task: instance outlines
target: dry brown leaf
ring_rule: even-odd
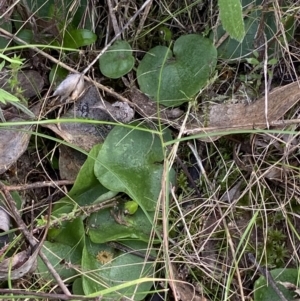
[[[172,292],[176,295],[177,299],[183,301],[207,301],[207,299],[200,295],[192,284],[182,280],[182,278],[179,274],[175,265],[174,263],[173,265],[173,269],[174,277],[176,281],[173,282],[173,288],[176,290]]]
[[[1,232],[5,232],[9,230],[10,226],[10,216],[6,210],[1,206],[0,207],[0,230]]]
[[[71,123],[61,123],[57,125],[53,124],[45,125],[45,127],[49,128],[53,131],[64,140],[85,150],[88,151],[96,144],[102,142],[112,127],[108,125],[99,125],[88,123],[73,122]],[[114,121],[107,113],[100,109],[94,108],[100,103],[101,105],[101,99],[98,91],[95,87],[91,86],[86,92],[74,105],[65,115],[61,116],[61,118],[74,118],[89,119],[107,121]]]
[[[59,96],[61,101],[63,101],[69,98],[71,99],[69,100],[75,100],[80,96],[84,89],[84,78],[82,74],[71,74],[66,77],[66,79],[61,82],[53,94],[53,96]]]
[[[184,112],[178,108],[170,109],[163,107],[165,106],[158,106],[157,102],[152,101],[149,97],[144,94],[139,90],[135,87],[130,87],[130,89],[127,93],[129,98],[133,103],[134,104],[137,111],[140,115],[146,118],[152,118],[156,119],[159,118],[163,120],[172,120],[178,118],[183,115]],[[159,114],[157,113],[158,109],[158,107],[159,107],[160,111]]]
[[[197,294],[190,283],[184,282],[174,282],[174,284],[179,300],[184,301],[204,301],[207,299],[198,295]]]
[[[0,174],[4,173],[26,150],[31,136],[31,134],[25,132],[30,130],[31,126],[29,124],[24,126],[17,126],[8,128],[4,127],[0,128]],[[23,119],[17,118],[13,118],[10,122],[17,121],[23,121]]]
[[[36,261],[39,250],[39,248],[37,248],[32,254],[30,249],[22,251],[21,252],[16,254],[9,258],[4,259],[0,264],[0,279],[1,281],[9,279],[13,280],[22,278],[22,277],[28,273],[33,271],[35,269],[36,265]]]
[[[90,86],[84,94],[79,98],[71,109],[63,116],[60,118],[74,118],[89,119],[103,121],[113,121],[118,120],[122,122],[129,122],[134,116],[134,110],[130,108],[128,104],[119,102],[113,104],[103,101],[96,87]],[[104,124],[98,124],[73,122],[71,123],[50,124],[45,126],[53,131],[65,141],[82,149],[88,152],[95,145],[104,141],[105,138],[112,128],[112,125]],[[73,149],[71,149],[65,146],[59,148],[60,153],[59,166],[60,174],[62,179],[74,180],[76,177],[80,168],[85,160],[85,155]],[[65,89],[62,86],[62,91]]]
[[[189,121],[184,132],[186,134],[211,133],[222,131],[223,132],[227,132],[240,129],[255,129],[259,128],[262,129],[267,127],[265,116],[265,97],[263,97],[248,105],[242,104],[221,104],[213,105],[209,108],[209,112],[205,118],[200,114]],[[291,108],[297,103],[300,97],[300,89],[298,81],[285,86],[274,89],[268,96],[268,120],[270,125],[271,125],[278,120]]]

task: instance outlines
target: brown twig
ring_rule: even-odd
[[[85,216],[89,216],[91,214],[100,210],[117,206],[118,202],[116,197],[112,199],[99,203],[80,207],[71,214],[67,214],[63,215],[62,216],[50,221],[49,226],[49,228],[53,228],[58,227],[64,222],[69,221],[75,220],[74,219],[83,215]],[[46,227],[47,226],[39,226],[35,228],[34,233]]]
[[[216,126],[210,127],[203,127],[187,128],[182,132],[187,135],[204,134],[208,136],[210,136],[210,134],[215,132],[217,135],[219,131],[222,135],[228,134],[228,132],[233,133],[234,130],[239,130],[237,131],[241,132],[249,130],[262,130],[267,126],[265,122],[259,122],[255,123],[248,123],[233,125]],[[289,125],[299,124],[300,123],[300,119],[293,119],[289,120],[284,120],[270,121],[269,123],[270,127],[285,127]]]
[[[62,290],[66,295],[71,295],[68,289],[65,285],[58,273],[55,270],[51,264],[48,259],[44,254],[41,249],[42,247],[42,243],[37,242],[30,232],[27,228],[26,224],[23,221],[16,206],[16,204],[10,193],[7,189],[7,186],[0,181],[0,189],[3,193],[7,208],[17,224],[20,230],[31,246],[34,249],[38,248],[39,250],[39,255],[42,260],[45,264],[52,275],[55,279]]]
[[[252,253],[248,253],[248,258],[251,262],[257,269],[266,279],[268,283],[269,283],[276,293],[280,299],[282,301],[288,301],[283,294],[279,289],[277,285],[269,271],[268,271],[266,267],[261,267],[257,261]]]
[[[62,67],[72,73],[81,73],[64,63],[53,57],[52,56],[36,47],[32,46],[16,36],[10,33],[4,29],[0,27],[0,33],[1,33],[10,38],[22,44],[27,46],[31,49],[40,54],[54,63]],[[113,91],[113,89],[107,87],[86,76],[83,76],[85,80],[92,83],[97,87],[103,91],[124,102],[131,103],[128,99],[124,97]]]
[[[135,35],[138,36],[140,32],[144,29],[144,24],[147,18],[150,11],[150,9],[152,5],[153,0],[150,0],[145,9],[140,21]]]
[[[82,74],[86,74],[88,71],[99,59],[106,51],[121,35],[129,26],[144,9],[149,3],[150,2],[154,0],[146,0],[143,4],[138,10],[129,20],[124,26],[114,37],[100,52],[94,60],[83,70]]]
[[[194,179],[192,177],[187,168],[180,158],[177,156],[176,155],[176,160],[177,162],[180,166],[184,173],[187,177],[190,182],[191,185],[195,191],[198,197],[201,198],[201,194],[196,184],[195,183]]]
[[[45,187],[52,187],[68,185],[73,185],[74,183],[74,181],[62,180],[58,181],[47,181],[37,182],[29,184],[16,185],[6,186],[6,190],[9,191],[20,191],[24,190],[40,188]]]
[[[93,297],[93,298],[76,295],[56,294],[47,293],[24,291],[26,290],[10,289],[0,289],[0,294],[3,296],[5,294],[21,295],[25,295],[29,298],[34,298],[39,297],[44,299],[64,300],[87,300],[85,301],[91,300],[95,301],[100,299],[97,297]]]
[[[117,19],[115,13],[115,9],[113,7],[112,0],[108,0],[107,3],[109,10],[109,15],[111,19],[111,21],[114,31],[115,35],[119,35],[119,34],[120,30]],[[118,40],[121,37],[119,36]]]

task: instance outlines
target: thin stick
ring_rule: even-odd
[[[5,294],[21,295],[28,296],[28,298],[33,298],[42,297],[44,301],[45,299],[64,300],[87,300],[85,301],[92,300],[98,300],[98,299],[94,297],[92,298],[83,296],[75,295],[55,294],[38,292],[34,291],[23,290],[13,289],[1,289],[0,287],[0,294],[3,296]],[[5,300],[10,300],[10,299],[14,300],[17,298],[8,296]]]
[[[10,193],[6,188],[6,184],[5,186],[0,180],[0,188],[4,194],[8,209],[10,209],[10,212],[15,220],[22,233],[27,240],[30,244],[33,249],[39,248],[39,255],[45,264],[52,275],[55,279],[62,290],[66,295],[71,295],[71,294],[68,289],[65,285],[60,276],[53,267],[46,256],[44,254],[41,249],[42,247],[42,243],[38,243],[27,228],[26,224],[23,221],[16,206],[16,204]]]
[[[268,75],[268,51],[267,38],[265,33],[264,32],[265,45],[265,49],[264,66],[264,72],[265,90],[265,118],[267,127],[269,130],[270,124],[269,126],[268,115],[268,98],[269,92]]]
[[[29,48],[43,56],[51,61],[56,64],[62,67],[72,73],[81,73],[64,63],[53,57],[52,56],[36,47],[32,46],[23,40],[12,34],[0,27],[0,33],[1,33],[22,44],[23,44],[30,47]],[[131,104],[131,102],[126,98],[120,95],[111,89],[97,82],[86,76],[84,76],[84,79],[89,82],[93,83],[93,85],[94,85],[103,91],[107,93],[108,93],[121,101]]]
[[[115,10],[114,9],[111,1],[113,0],[108,0],[107,3],[109,9],[109,13],[111,20],[112,25],[114,30],[115,35],[118,35],[120,31],[120,30],[117,19],[115,14]]]
[[[140,8],[129,20],[119,32],[115,36],[100,52],[94,60],[83,70],[82,74],[86,74],[89,70],[99,59],[103,54],[120,36],[129,26],[136,18],[140,13],[148,4],[148,3],[152,1],[153,0],[148,0],[144,2],[144,3]]]
[[[266,267],[264,267],[264,268],[259,265],[256,260],[252,253],[248,253],[248,258],[251,262],[257,269],[266,279],[268,283],[269,283],[276,293],[280,299],[282,301],[288,301],[283,294],[279,289],[277,285],[269,271],[268,271]]]
[[[191,150],[196,160],[201,172],[207,183],[211,192],[212,192],[214,188],[211,182],[208,178],[205,170],[202,164],[202,162],[198,154],[198,153],[194,147],[189,141],[187,144]]]
[[[140,32],[141,32],[144,27],[144,24],[148,16],[150,9],[152,5],[153,0],[150,0],[147,7],[146,7],[139,24],[135,35],[138,36]]]
[[[50,220],[48,227],[53,228],[58,227],[62,223],[67,221],[71,221],[81,216],[88,216],[93,213],[98,211],[101,210],[109,208],[114,207],[118,204],[117,198],[112,198],[112,199],[95,204],[84,206],[79,207],[74,211],[68,214],[63,215],[60,217],[53,219],[55,220]],[[43,226],[37,226],[34,230],[34,232],[40,231],[42,229],[46,227],[46,224],[45,226],[41,225]]]
[[[201,198],[201,194],[193,178],[189,172],[187,168],[180,158],[177,156],[176,155],[176,160],[177,162],[180,166],[184,173],[187,177],[190,182],[191,185],[195,191],[198,197]]]
[[[62,180],[58,181],[46,181],[31,183],[30,184],[16,185],[6,186],[6,189],[9,191],[21,191],[26,190],[39,188],[46,187],[53,187],[69,185],[73,185],[74,183],[74,181],[65,180]]]

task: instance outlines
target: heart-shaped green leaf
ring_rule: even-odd
[[[95,174],[101,184],[111,191],[120,192],[124,192],[137,202],[140,207],[144,210],[151,211],[155,210],[157,201],[161,188],[161,183],[163,172],[163,166],[161,163],[164,159],[163,148],[159,136],[145,131],[116,126],[108,135],[98,155],[95,165]],[[171,139],[170,132],[166,130],[164,138]],[[172,169],[170,172],[170,181],[174,181],[174,173]]]
[[[128,253],[125,254],[104,244],[99,244],[87,243],[83,251],[82,262],[82,267],[85,272],[82,278],[82,285],[85,295],[94,294],[92,293],[100,292],[106,288],[110,288],[125,283],[129,281],[138,280],[143,277],[149,277],[153,276],[154,270],[152,262],[144,263],[144,259],[135,255]],[[120,300],[121,297],[127,297],[131,300],[143,300],[150,290],[153,283],[149,281],[118,290],[104,296],[104,300]],[[146,253],[147,244],[139,241],[126,241],[126,245],[134,250],[138,250],[142,253]]]
[[[206,83],[215,68],[217,60],[217,50],[209,39],[196,34],[184,35],[177,39],[173,48],[173,55],[169,48],[162,46],[158,46],[153,48],[145,55],[137,69],[137,77],[140,89],[152,99],[166,106],[177,106],[190,100]]]
[[[134,58],[132,55],[132,51],[131,47],[128,42],[119,40],[115,42],[112,46],[110,46],[106,52],[100,57],[99,62],[100,69],[103,75],[114,79],[119,78],[131,71],[134,65]]]

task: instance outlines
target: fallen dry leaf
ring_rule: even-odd
[[[38,247],[35,252],[31,254],[31,249],[25,250],[18,253],[14,255],[9,258],[4,259],[0,264],[0,279],[1,281],[10,279],[13,280],[22,278],[22,277],[28,273],[33,271],[35,269],[37,256],[39,251]]]
[[[165,108],[163,105],[159,106],[160,111],[159,114],[157,113],[158,109],[158,107],[157,103],[153,101],[147,96],[135,87],[130,87],[130,89],[127,93],[128,97],[132,102],[135,106],[136,111],[142,116],[146,118],[152,118],[156,119],[159,118],[163,120],[173,120],[178,118],[183,115],[184,112],[178,108],[172,108],[174,109]]]
[[[29,124],[24,126],[4,127],[0,127],[0,142],[1,140],[0,147],[0,174],[4,173],[8,169],[9,169],[12,164],[17,161],[18,158],[26,151],[31,135],[30,133],[26,133],[26,131],[29,131],[31,127]],[[17,121],[24,121],[20,118],[13,118],[10,122]]]
[[[229,132],[233,130],[244,129],[263,129],[267,127],[265,116],[265,96],[248,105],[242,104],[223,104],[211,105],[205,119],[202,114],[190,118],[185,130],[184,129],[184,134],[212,133],[221,131],[224,132]],[[268,121],[271,126],[299,101],[300,97],[300,89],[298,81],[288,85],[275,89],[268,94]]]
[[[79,98],[71,109],[64,115],[60,118],[74,118],[89,119],[101,121],[113,121],[118,120],[122,122],[129,122],[134,117],[134,110],[130,108],[128,104],[119,102],[111,104],[102,100],[97,88],[91,85],[84,94]],[[49,128],[65,141],[82,149],[88,152],[95,145],[104,141],[104,140],[112,128],[112,125],[104,124],[81,123],[77,121],[77,122],[44,125]],[[85,160],[85,155],[77,151],[66,146],[60,146],[59,149],[60,153],[59,164],[60,175],[62,179],[75,180],[79,170]]]
[[[53,131],[64,140],[69,143],[88,151],[96,144],[102,142],[109,132],[112,126],[107,125],[103,125],[88,123],[73,122],[71,123],[50,124],[45,126]],[[86,92],[74,105],[65,115],[61,116],[61,118],[74,118],[89,119],[107,121],[114,121],[107,113],[100,109],[95,108],[101,101],[98,90],[95,87],[91,86]]]
[[[66,77],[66,79],[61,82],[53,94],[53,96],[59,96],[61,101],[63,101],[66,99],[71,98],[69,99],[73,100],[77,99],[80,96],[84,89],[84,78],[82,74],[71,74]]]

